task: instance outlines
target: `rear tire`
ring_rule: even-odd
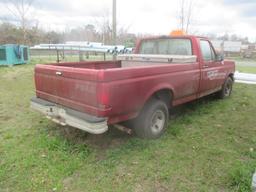
[[[222,90],[218,93],[218,97],[221,99],[223,99],[227,98],[231,95],[233,86],[233,79],[232,81],[231,77],[228,77],[225,82],[223,86],[222,85]]]
[[[167,127],[169,118],[169,112],[166,103],[160,100],[155,99],[151,99],[145,106],[138,117],[137,118],[133,120],[134,128],[134,130],[137,136],[141,138],[148,139],[156,139],[160,137],[165,131]]]

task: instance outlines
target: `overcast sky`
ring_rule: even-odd
[[[235,33],[243,37],[248,36],[252,41],[256,41],[256,0],[194,0],[192,23],[193,26],[191,30],[192,32],[200,34],[213,33],[220,35],[226,33],[232,34]],[[110,15],[111,13],[112,0],[35,0],[33,6],[32,17],[39,21],[40,26],[47,30],[57,30],[59,31],[73,28],[78,26],[82,26],[91,23],[97,23],[103,16]],[[177,29],[178,25],[177,19],[179,14],[180,0],[117,0],[117,5],[118,25],[129,29],[129,32],[136,33],[168,34],[172,30]],[[0,20],[8,20],[13,17],[4,4],[5,0],[0,0]]]

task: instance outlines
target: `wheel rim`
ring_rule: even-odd
[[[151,128],[152,132],[156,134],[162,131],[164,128],[166,118],[164,112],[160,110],[158,110],[152,115],[151,124]]]
[[[224,92],[225,96],[229,96],[231,92],[232,87],[232,83],[228,82],[226,86],[224,91],[226,92]]]

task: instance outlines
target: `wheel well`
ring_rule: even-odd
[[[171,90],[167,89],[164,89],[160,90],[154,93],[153,96],[154,98],[164,101],[168,107],[170,107],[172,103],[171,103],[173,95],[173,92]]]
[[[228,78],[229,76],[232,80],[233,82],[234,80],[234,74],[229,74]]]

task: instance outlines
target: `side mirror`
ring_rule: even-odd
[[[224,55],[220,53],[217,53],[216,57],[216,61],[219,61],[220,62],[224,60]]]

